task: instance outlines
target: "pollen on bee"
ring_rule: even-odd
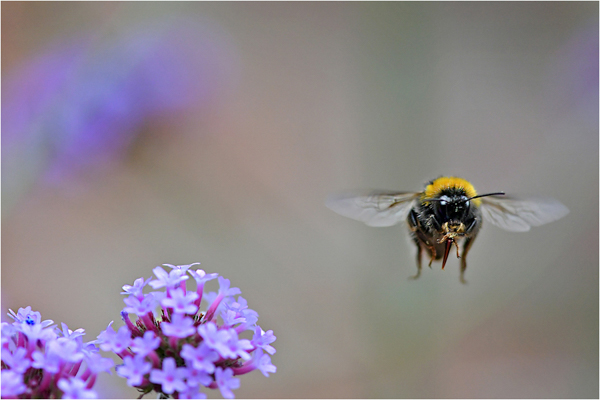
[[[424,193],[424,198],[434,198],[438,197],[442,190],[446,189],[457,188],[464,190],[466,196],[470,198],[477,196],[477,194],[472,184],[464,179],[456,177],[441,177],[434,180],[428,185],[426,187]],[[473,203],[478,207],[481,203],[479,199],[472,199]]]

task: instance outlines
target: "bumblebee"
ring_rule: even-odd
[[[442,260],[443,270],[453,244],[456,248],[456,254],[460,261],[460,282],[466,283],[464,276],[467,265],[466,257],[482,225],[484,219],[492,224],[509,231],[527,231],[533,226],[539,226],[559,219],[568,214],[569,210],[561,203],[554,199],[545,197],[517,199],[506,196],[504,192],[478,194],[471,183],[461,178],[442,176],[427,183],[424,190],[420,192],[376,191],[367,194],[355,193],[330,196],[326,202],[327,207],[339,214],[365,223],[370,226],[383,227],[395,225],[403,221],[407,222],[412,241],[417,245],[416,263],[418,272],[411,279],[417,279],[421,273],[423,250],[430,257],[429,268],[434,260]],[[459,250],[459,241],[462,242],[462,256]]]

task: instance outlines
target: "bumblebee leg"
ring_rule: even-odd
[[[427,248],[428,252],[431,257],[431,259],[428,265],[431,269],[432,262],[436,259],[436,251],[435,246],[432,245],[427,237],[421,232],[417,230],[417,231],[414,232],[416,237],[415,241],[419,246],[420,250],[421,248],[422,250],[423,246]],[[418,243],[420,242],[421,244]]]
[[[465,239],[463,251],[461,260],[460,279],[461,283],[466,284],[467,282],[464,277],[465,271],[467,266],[466,262],[466,258],[469,251],[475,239],[475,236],[472,236]]]
[[[423,250],[421,246],[417,244],[417,252],[416,259],[417,269],[417,273],[409,278],[410,279],[414,280],[419,278],[421,274],[422,264],[422,250]]]
[[[436,258],[436,250],[434,246],[430,246],[429,249],[431,254],[431,258],[429,264],[427,265],[431,268],[432,263]]]

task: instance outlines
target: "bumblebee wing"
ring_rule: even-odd
[[[330,196],[326,201],[326,206],[340,215],[360,221],[370,226],[377,227],[383,227],[395,225],[402,221],[406,220],[408,213],[421,193],[407,192],[375,191],[368,194],[352,193],[342,194]]]
[[[569,209],[558,201],[552,198],[537,197],[518,199],[501,196],[488,196],[480,199],[482,203],[481,208],[483,219],[503,229],[510,231],[529,231],[532,226],[539,226],[560,219],[569,213]]]

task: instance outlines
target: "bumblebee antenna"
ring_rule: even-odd
[[[494,193],[489,193],[475,196],[468,199],[466,201],[478,198],[490,196],[499,195],[505,195],[505,193],[503,192],[496,192]]]

